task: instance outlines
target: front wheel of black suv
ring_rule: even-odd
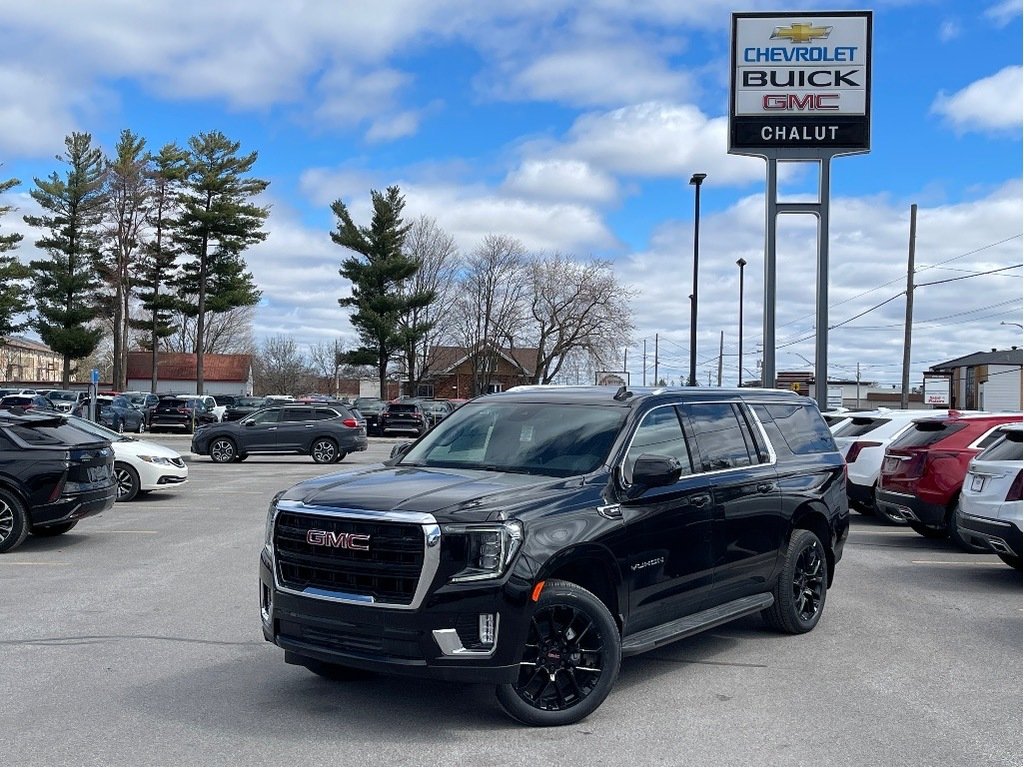
[[[805,529],[795,529],[792,535],[781,572],[772,591],[774,598],[774,604],[762,612],[762,616],[768,625],[774,629],[791,634],[805,633],[813,629],[819,621],[827,596],[828,565],[824,547],[815,533]]]
[[[618,674],[621,657],[621,637],[617,626],[607,607],[594,595],[577,584],[552,579],[545,584],[542,594],[535,604],[517,682],[499,685],[496,690],[498,701],[508,714],[523,723],[534,726],[559,726],[575,723],[592,713],[608,695]]]
[[[238,454],[237,448],[232,440],[228,438],[217,438],[211,442],[209,449],[209,454],[212,460],[217,463],[229,463],[235,461]]]

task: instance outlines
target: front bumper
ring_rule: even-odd
[[[964,513],[962,508],[958,507],[956,513],[957,528],[960,535],[970,543],[984,547],[993,552],[1018,557],[1022,556],[1022,530],[1011,522],[979,517]]]
[[[879,508],[899,515],[909,522],[915,522],[935,528],[943,527],[946,523],[946,510],[944,506],[923,501],[919,497],[909,494],[885,490],[879,487],[876,492],[876,504]]]
[[[530,584],[515,584],[510,580],[501,585],[475,586],[456,590],[432,592],[417,610],[403,610],[345,603],[283,591],[276,586],[269,554],[263,549],[260,560],[260,600],[262,627],[265,639],[286,650],[286,660],[296,664],[308,659],[379,672],[473,683],[507,683],[516,680],[522,653]],[[493,615],[496,629],[493,647],[474,650],[479,614]]]

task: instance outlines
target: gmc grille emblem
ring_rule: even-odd
[[[320,530],[308,530],[306,536],[306,542],[311,545],[353,550],[369,551],[370,536],[363,534],[339,533]]]

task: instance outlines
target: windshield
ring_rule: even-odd
[[[51,391],[47,396],[49,400],[74,401],[78,399],[78,395],[76,392],[68,391]]]
[[[397,462],[401,466],[445,467],[495,470],[562,477],[592,472],[604,463],[625,417],[625,409],[580,405],[497,402],[482,401],[465,405],[443,421]]]
[[[133,439],[122,435],[101,425],[84,418],[73,416],[66,416],[67,422],[76,428],[93,435],[113,442],[128,441]]]

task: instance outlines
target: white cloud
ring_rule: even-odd
[[[1002,0],[990,6],[985,11],[985,16],[991,19],[999,26],[1005,26],[1011,22],[1015,17],[1021,15],[1022,7],[1020,0]]]
[[[959,37],[961,30],[959,23],[954,20],[946,20],[940,25],[939,32],[939,38],[942,43],[949,42]]]
[[[931,111],[943,115],[960,132],[975,130],[986,131],[1020,131],[1024,106],[1024,82],[1021,65],[1006,67],[993,75],[976,81],[952,95],[940,92],[933,103]]]
[[[618,193],[618,185],[610,175],[594,169],[586,162],[569,159],[528,159],[508,174],[503,185],[505,191],[535,200],[571,200],[595,203],[602,203],[614,200]]]

